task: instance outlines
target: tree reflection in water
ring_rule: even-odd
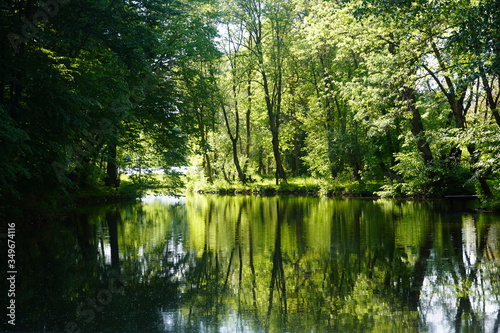
[[[349,331],[398,332],[442,331],[447,332],[498,332],[500,317],[499,249],[500,237],[498,216],[489,214],[450,212],[442,202],[395,201],[364,199],[327,199],[307,197],[252,197],[190,196],[183,201],[173,203],[157,200],[134,204],[114,205],[92,209],[77,215],[79,223],[60,234],[61,240],[51,240],[59,251],[78,250],[56,263],[56,270],[72,283],[51,291],[57,299],[30,311],[22,323],[26,329],[38,328],[41,322],[55,331],[64,327],[59,316],[78,321],[77,309],[82,300],[97,293],[106,282],[112,269],[118,269],[126,279],[126,288],[89,322],[80,322],[83,331],[114,332],[341,332]],[[40,255],[26,259],[32,270],[38,269],[39,284],[44,281]],[[63,268],[72,265],[80,267],[78,276]],[[45,246],[41,236],[35,242],[39,248]],[[27,295],[20,302],[30,302]],[[76,233],[76,238],[63,238]]]

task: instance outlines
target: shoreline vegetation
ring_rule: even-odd
[[[192,193],[198,194],[275,196],[286,195],[330,197],[357,198],[380,198],[414,200],[434,200],[438,199],[459,200],[478,200],[477,211],[500,212],[500,202],[496,200],[488,200],[471,193],[463,193],[429,196],[390,195],[383,191],[384,186],[383,182],[372,181],[340,180],[332,181],[322,180],[311,177],[302,177],[290,178],[287,183],[276,185],[271,177],[264,177],[246,184],[236,181],[230,183],[224,180],[219,180],[210,184],[199,177],[191,178],[177,179],[175,183],[170,182],[161,175],[145,175],[144,179],[140,184],[132,181],[128,175],[122,175],[120,184],[118,188],[100,187],[95,189],[80,192],[74,197],[76,205],[88,205],[113,203],[136,200],[148,194],[180,196]]]
[[[376,194],[376,190],[382,185],[373,182],[361,184],[354,181],[350,182],[346,182],[328,183],[314,179],[304,178],[291,178],[288,183],[278,185],[274,184],[272,179],[265,179],[247,184],[242,184],[237,182],[229,183],[222,181],[211,184],[189,183],[182,187],[171,186],[155,182],[155,184],[145,183],[141,185],[125,181],[117,188],[100,187],[76,193],[74,197],[76,204],[89,204],[110,203],[138,199],[147,193],[171,195],[183,195],[187,193],[231,195],[262,195],[266,196],[275,195],[309,195],[331,197],[339,196],[352,197],[380,197]]]
[[[229,183],[225,181],[217,181],[212,184],[206,183],[188,183],[185,189],[189,192],[204,194],[226,194],[230,195],[243,194],[266,195],[285,195],[289,194],[304,195],[316,195],[330,197],[336,196],[357,197],[377,197],[376,192],[383,185],[375,182],[361,183],[354,181],[348,181],[328,182],[312,178],[300,177],[289,179],[287,183],[275,184],[273,179],[267,178],[263,178],[260,180],[245,184],[237,182]]]

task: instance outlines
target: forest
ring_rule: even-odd
[[[500,207],[500,195],[500,19],[497,0],[288,0],[138,0],[134,1],[78,0],[6,0],[0,2],[0,218],[34,218],[51,215],[74,204],[76,196],[99,189],[115,195],[158,185],[159,179],[150,170],[160,168],[166,173],[160,181],[173,186],[183,180],[192,190],[205,186],[247,185],[266,180],[280,186],[305,178],[327,192],[337,184],[348,183],[361,194],[395,197],[432,198],[450,195],[477,195],[486,208]],[[174,167],[186,167],[190,170],[185,180],[172,172]]]

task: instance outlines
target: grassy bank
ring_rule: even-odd
[[[280,194],[315,195],[330,196],[374,196],[374,192],[380,189],[380,184],[374,183],[360,183],[356,181],[349,181],[330,183],[326,181],[318,179],[300,177],[302,178],[290,178],[287,183],[276,185],[274,179],[264,178],[257,181],[244,184],[236,181],[232,183],[222,180],[218,180],[211,184],[200,180],[195,181],[191,179],[187,181],[186,188],[188,192],[201,193],[240,194],[279,195]]]

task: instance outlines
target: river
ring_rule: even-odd
[[[191,195],[185,197],[144,197],[142,201],[81,208],[70,214],[63,222],[38,229],[17,230],[16,257],[18,270],[16,280],[16,326],[7,326],[8,331],[39,332],[333,332],[498,332],[500,323],[500,216],[472,211],[466,202],[446,201],[413,201],[343,198]]]

